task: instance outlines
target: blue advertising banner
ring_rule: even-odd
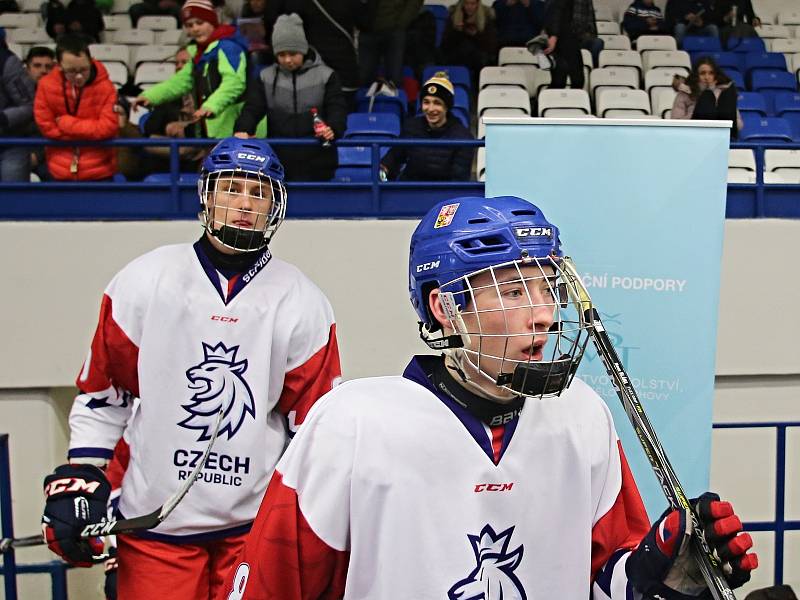
[[[564,252],[572,256],[648,414],[689,497],[696,496],[708,489],[718,301],[725,206],[729,130],[726,122],[586,119],[518,119],[486,118],[486,196],[516,195],[534,202],[561,231]],[[665,498],[593,346],[589,348],[578,373],[610,405],[622,443],[651,518],[657,517],[666,507]]]

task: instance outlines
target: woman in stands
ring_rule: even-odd
[[[694,119],[727,120],[732,121],[731,138],[737,138],[739,130],[744,124],[737,108],[737,90],[730,78],[723,72],[711,57],[700,58],[688,78],[681,77],[676,75],[673,81],[673,86],[678,93],[675,98],[671,113],[671,119]]]
[[[496,57],[498,49],[497,40],[497,33],[494,12],[490,7],[484,6],[480,0],[459,0],[450,10],[450,16],[445,27],[441,44],[441,50],[444,56],[446,64],[465,65],[471,70],[473,81],[477,81],[481,69],[485,66],[496,63]]]
[[[381,163],[382,176],[388,179],[399,179],[415,181],[469,181],[474,148],[466,146],[419,146],[407,147],[395,146],[386,154]],[[451,112],[454,102],[454,87],[444,72],[437,72],[434,76],[424,83],[421,91],[422,97],[421,106],[423,115],[409,118],[404,124],[401,137],[408,138],[431,139],[473,139],[472,134]]]

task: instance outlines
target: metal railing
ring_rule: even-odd
[[[773,586],[783,584],[784,575],[783,571],[785,532],[800,530],[800,521],[785,521],[786,465],[786,428],[800,428],[800,421],[787,422],[737,423],[718,423],[713,425],[713,429],[729,429],[776,428],[776,472],[775,519],[770,521],[744,522],[744,528],[748,531],[766,531],[775,533],[774,548],[775,565]],[[0,573],[4,578],[5,600],[17,600],[16,578],[18,574],[47,573],[52,577],[52,600],[67,600],[66,572],[68,565],[61,561],[52,561],[40,563],[16,565],[14,550],[10,550],[2,555],[3,563]],[[0,522],[2,526],[2,538],[13,538],[13,529],[9,459],[8,434],[0,434]]]
[[[3,138],[3,146],[53,146],[166,147],[170,148],[169,181],[160,183],[142,182],[78,182],[56,181],[37,183],[0,183],[0,219],[42,220],[65,219],[85,220],[100,219],[194,219],[198,208],[196,189],[192,182],[180,180],[179,147],[211,147],[218,139],[158,138],[125,138],[103,141],[59,141],[40,138]],[[290,182],[291,200],[288,209],[288,216],[298,218],[388,218],[419,217],[437,201],[459,195],[484,193],[484,184],[478,181],[444,182],[379,181],[380,152],[387,147],[466,146],[477,148],[484,146],[484,140],[431,140],[384,138],[359,139],[343,138],[334,143],[341,147],[369,147],[371,157],[370,180],[363,182]],[[755,153],[757,182],[750,184],[729,184],[726,216],[730,218],[777,217],[800,217],[800,184],[763,184],[764,152],[767,148],[800,149],[800,144],[734,143],[730,147],[752,149]],[[312,138],[268,138],[272,146],[318,146],[319,142]]]

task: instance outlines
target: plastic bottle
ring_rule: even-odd
[[[316,107],[312,107],[310,111],[312,115],[314,132],[316,136],[321,138],[323,130],[327,127],[327,124],[323,121],[319,115]],[[329,140],[323,140],[322,145],[324,147],[328,147],[331,145]]]

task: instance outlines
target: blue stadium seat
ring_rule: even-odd
[[[358,112],[389,113],[396,114],[400,120],[407,114],[408,106],[408,100],[405,91],[401,89],[397,88],[397,96],[387,96],[379,95],[374,97],[374,99],[367,96],[367,88],[360,88],[356,93],[356,104]],[[373,105],[370,112],[370,103]]]
[[[370,167],[339,167],[335,172],[332,182],[347,183],[370,182],[372,177]]]
[[[682,49],[690,53],[701,52],[706,54],[716,52],[720,52],[722,49],[719,39],[715,37],[699,36],[686,36],[683,40]]]
[[[462,87],[468,94],[472,89],[470,73],[468,67],[457,65],[432,65],[427,67],[423,71],[421,84],[434,75],[437,71],[444,71],[450,80],[456,88]]]
[[[743,90],[747,89],[745,83],[744,77],[738,70],[732,69],[723,69],[723,73],[729,77],[734,84],[738,90]]]
[[[732,69],[742,71],[743,65],[742,55],[732,52],[727,52],[717,51],[713,52],[703,51],[690,52],[693,65],[696,64],[699,59],[706,56],[713,58],[719,67],[725,70]],[[709,38],[700,38],[703,39],[711,39]]]
[[[739,53],[749,53],[756,52],[761,53],[766,52],[766,47],[764,41],[759,37],[745,37],[745,38],[729,37],[727,45],[727,50]]]
[[[766,70],[788,71],[784,53],[760,52],[752,52],[744,55],[744,67],[745,75],[749,74],[753,69]]]
[[[392,137],[399,137],[401,129],[400,119],[397,115],[390,113],[350,113],[347,117],[347,127],[344,136],[346,138],[369,138]]]
[[[340,147],[337,148],[338,154],[338,162],[340,167],[371,167],[371,148],[367,146]],[[388,152],[389,147],[380,147],[380,159]]]
[[[777,116],[782,117],[789,113],[800,113],[800,93],[783,92],[779,92],[774,95],[774,114]]]
[[[737,107],[744,118],[748,116],[755,117],[766,117],[770,114],[765,97],[761,94],[757,92],[753,92],[739,91],[737,102]]]
[[[792,133],[793,138],[796,142],[800,142],[800,112],[785,112],[781,117],[789,123]]]
[[[752,91],[764,91],[764,90],[776,92],[783,91],[788,91],[792,92],[797,91],[797,82],[794,75],[788,72],[772,71],[755,71],[752,76],[751,87]]]
[[[169,173],[154,173],[146,176],[143,180],[144,183],[170,183],[172,180],[172,175]],[[178,183],[183,184],[196,184],[199,178],[199,173],[180,173]]]
[[[744,126],[739,133],[739,140],[749,142],[793,142],[793,133],[790,124],[786,119],[775,117],[768,117],[766,118],[750,118],[745,120]]]

